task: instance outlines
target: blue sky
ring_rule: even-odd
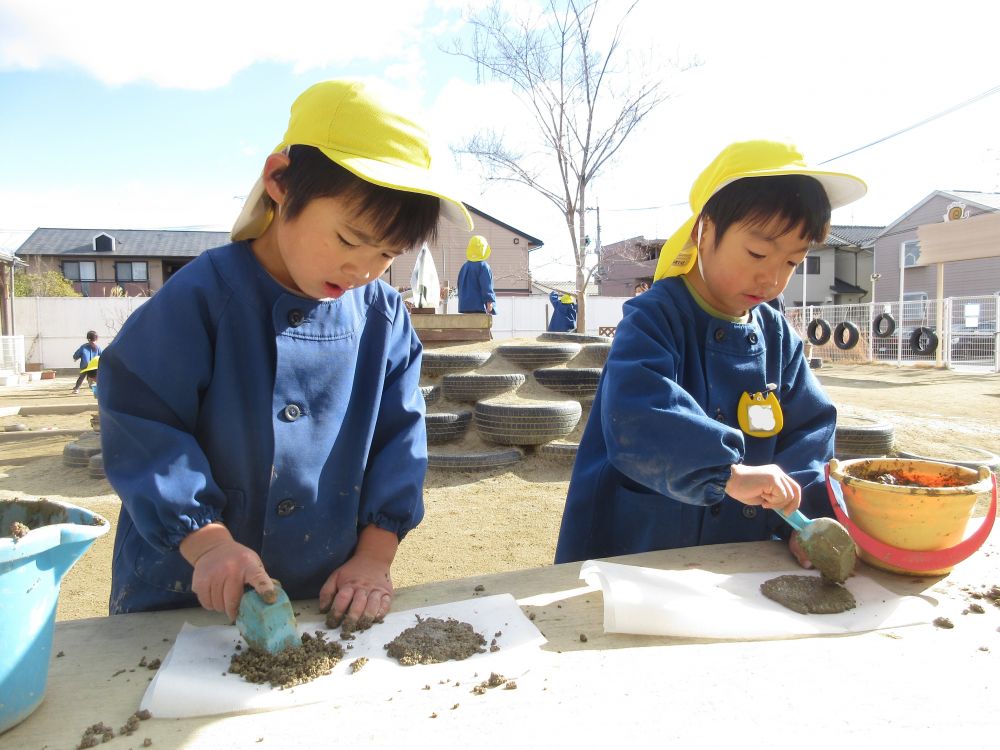
[[[487,183],[474,163],[455,163],[446,149],[488,123],[516,144],[526,142],[525,116],[502,85],[476,82],[472,65],[438,49],[464,31],[460,0],[388,0],[266,3],[180,0],[160,6],[117,0],[77,1],[0,0],[0,137],[6,148],[0,179],[0,230],[29,230],[39,226],[83,226],[117,228],[194,227],[229,229],[267,154],[281,138],[292,99],[314,81],[346,75],[379,78],[394,86],[410,108],[419,108],[436,137],[440,160],[453,170],[467,202],[546,241],[532,261],[539,277],[567,277],[568,238],[556,209],[526,189]],[[591,200],[600,205],[603,243],[638,235],[665,237],[684,220],[686,195],[694,177],[722,146],[734,140],[763,137],[795,142],[814,163],[869,143],[1000,85],[995,35],[1000,25],[1000,3],[972,0],[954,8],[924,0],[826,3],[641,0],[626,27],[626,48],[662,76],[673,97],[652,114],[592,187]],[[934,189],[1000,190],[1000,96],[999,92],[926,125],[827,166],[856,173],[870,184],[869,196],[833,216],[838,223],[887,224]],[[600,0],[608,21],[617,17],[626,0]],[[670,62],[677,59],[702,63],[683,74]],[[516,12],[536,6],[532,0],[504,3]]]

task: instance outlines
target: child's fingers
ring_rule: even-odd
[[[246,576],[246,584],[251,585],[266,604],[273,604],[277,599],[277,592],[273,580],[269,577],[262,563],[253,566],[248,572]]]
[[[364,610],[363,611],[363,616],[376,620],[380,620],[388,612],[391,601],[391,595],[381,590],[376,589],[369,592]]]
[[[327,620],[328,624],[332,622],[334,627],[338,626],[348,612],[355,595],[355,586],[347,585],[337,590],[332,602],[330,615]]]
[[[244,590],[244,584],[236,578],[227,578],[223,584],[222,597],[222,604],[225,612],[230,621],[234,622],[238,614],[239,606]]]

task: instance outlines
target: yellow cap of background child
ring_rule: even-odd
[[[860,179],[849,174],[813,169],[806,164],[803,156],[793,145],[762,140],[733,143],[726,147],[699,176],[692,186],[689,198],[692,216],[663,244],[654,276],[656,280],[669,276],[683,275],[693,267],[697,257],[697,249],[691,238],[697,221],[709,199],[722,188],[737,180],[745,178],[787,175],[804,175],[812,177],[822,184],[831,205],[831,209],[840,207],[861,198],[867,191],[867,185]]]
[[[475,262],[487,260],[491,253],[491,249],[485,237],[478,235],[474,235],[470,240],[467,246],[466,254],[467,260]]]
[[[440,199],[441,215],[458,225],[473,229],[472,216],[440,174],[432,171],[428,136],[421,127],[377,98],[371,88],[357,80],[332,80],[313,85],[301,94],[292,105],[288,128],[282,141],[272,153],[278,153],[293,145],[314,146],[330,159],[365,181],[388,188],[434,196]],[[266,230],[273,218],[272,201],[267,197],[262,176],[253,187],[231,233],[234,241],[254,239]]]
[[[560,297],[560,301],[564,304],[572,304],[574,300],[573,299],[572,295],[568,294],[564,294]]]

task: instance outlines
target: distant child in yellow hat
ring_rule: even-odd
[[[358,81],[336,80],[313,85],[295,100],[285,138],[268,158],[232,231],[233,243],[204,253],[176,274],[130,318],[102,357],[100,403],[105,473],[124,503],[115,542],[110,610],[117,613],[201,605],[234,618],[246,584],[268,599],[277,578],[292,598],[318,598],[321,608],[331,608],[330,621],[384,616],[394,593],[389,570],[400,541],[423,517],[422,488],[426,465],[424,406],[418,387],[422,350],[398,293],[379,279],[396,258],[434,234],[440,215],[473,229],[468,211],[432,170],[425,131]]]
[[[457,278],[458,298],[458,308],[460,313],[485,313],[496,315],[496,298],[492,270],[487,262],[492,251],[485,237],[476,234],[469,240],[466,252],[467,260],[461,267]]]
[[[787,538],[791,529],[778,514],[799,508],[809,517],[832,515],[823,484],[823,466],[832,455],[836,411],[808,368],[801,341],[777,310],[766,303],[777,298],[814,243],[824,242],[832,210],[864,195],[865,183],[849,175],[811,169],[792,146],[762,140],[730,144],[699,177],[691,191],[692,215],[663,246],[651,289],[627,301],[576,458],[556,552],[558,562],[707,544]],[[791,549],[801,563],[808,564],[793,540]]]
[[[577,324],[577,304],[575,298],[572,294],[558,290],[550,291],[549,297],[553,310],[547,326],[547,332],[575,332]]]

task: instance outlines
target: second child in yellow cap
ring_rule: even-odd
[[[466,251],[467,260],[461,268],[457,279],[458,295],[458,308],[460,313],[485,313],[496,315],[496,298],[492,270],[486,261],[492,251],[485,237],[476,234],[470,239]]]
[[[691,192],[692,215],[663,247],[652,287],[626,303],[577,454],[557,546],[556,563],[696,545],[787,538],[798,562],[809,565],[782,516],[801,506],[807,517],[832,516],[822,470],[832,454],[837,412],[808,368],[801,340],[777,310],[767,303],[777,298],[813,244],[825,241],[832,209],[864,195],[865,183],[849,175],[812,169],[793,146],[767,141],[750,141],[728,145],[697,178]]]
[[[232,231],[233,243],[207,251],[174,275],[126,324],[102,357],[100,402],[106,475],[122,499],[112,576],[111,613],[200,606],[234,617],[246,584],[267,599],[277,578],[292,599],[315,599],[331,613],[327,623],[386,615],[393,596],[390,568],[401,539],[423,519],[422,489],[427,460],[423,402],[418,389],[422,349],[399,294],[380,279],[395,258],[433,237],[440,217],[473,227],[466,208],[432,168],[426,132],[370,85],[349,79],[314,84],[294,101],[286,133],[265,164]]]

